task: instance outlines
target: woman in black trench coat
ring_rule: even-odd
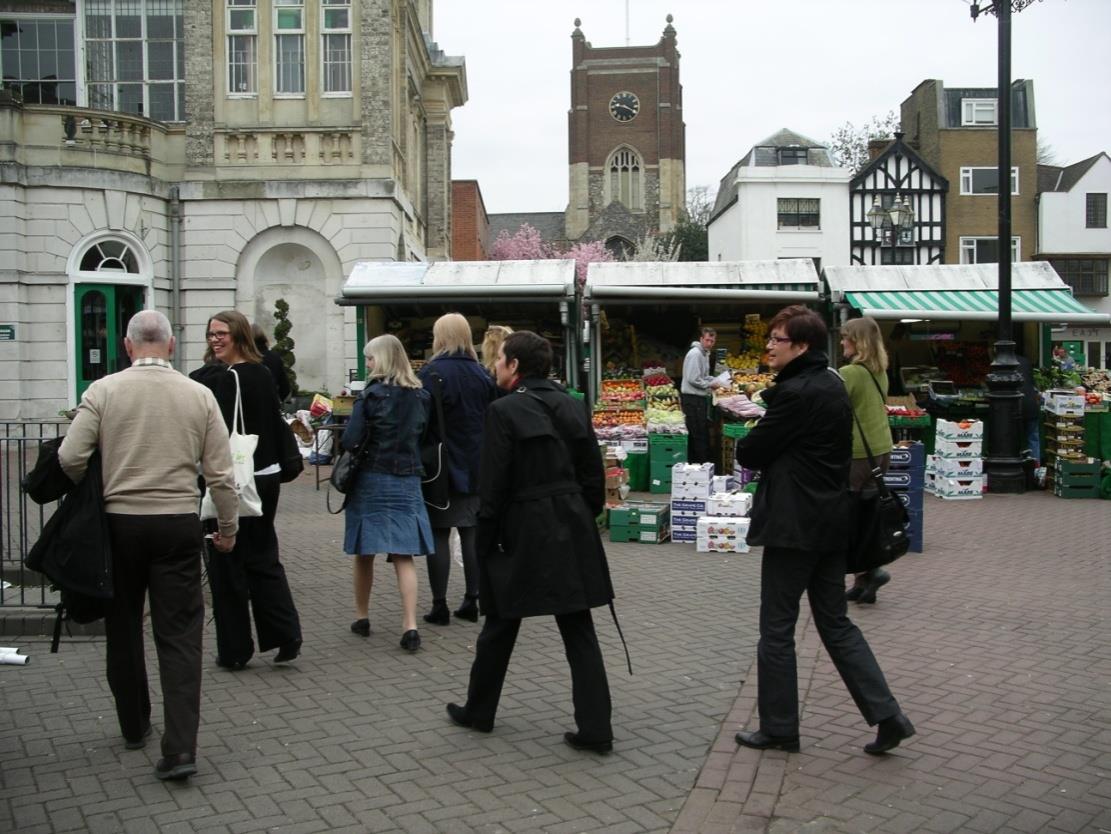
[[[604,470],[587,409],[546,378],[551,366],[552,347],[545,339],[527,330],[512,333],[501,346],[495,369],[498,387],[510,392],[487,407],[479,481],[478,553],[481,609],[486,621],[477,642],[466,705],[447,704],[448,716],[457,724],[485,732],[492,730],[501,691],[522,618],[554,614],[572,673],[572,693],[577,732],[565,732],[565,741],[574,748],[601,753],[612,751],[611,704],[606,671],[589,609],[609,604],[614,596],[606,559],[595,520],[604,507]]]

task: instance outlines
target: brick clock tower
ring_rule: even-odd
[[[617,254],[630,249],[645,233],[669,231],[685,207],[685,136],[676,34],[670,14],[662,36],[657,45],[596,48],[586,41],[577,18],[572,36],[571,107],[569,114],[569,201],[564,222],[568,240],[602,240]]]

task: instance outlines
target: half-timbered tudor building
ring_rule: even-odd
[[[923,265],[944,263],[946,214],[945,201],[949,182],[905,144],[902,132],[896,132],[894,140],[850,181],[850,204],[851,264],[856,265]]]

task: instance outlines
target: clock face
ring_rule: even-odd
[[[622,91],[613,95],[609,104],[609,112],[614,119],[620,122],[627,122],[632,120],[639,113],[640,103],[636,95],[630,92]]]

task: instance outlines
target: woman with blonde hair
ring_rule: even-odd
[[[893,442],[886,411],[888,357],[877,322],[871,316],[848,320],[841,328],[841,341],[843,357],[850,362],[840,369],[854,413],[852,462],[850,472],[850,491],[861,492],[871,482],[871,468],[865,447],[865,439],[881,471],[887,472]],[[890,581],[890,574],[881,567],[856,575],[854,585],[845,593],[848,600],[869,604],[875,602],[878,589]]]
[[[493,380],[495,373],[494,367],[497,360],[500,347],[506,337],[514,331],[511,327],[500,325],[489,325],[485,333],[481,349],[482,363]]]
[[[394,566],[402,602],[403,630],[400,646],[415,652],[421,643],[416,624],[417,580],[413,557],[433,553],[433,538],[421,491],[420,442],[429,419],[430,397],[414,374],[400,340],[386,333],[369,341],[363,350],[367,361],[367,386],[353,407],[353,412],[340,443],[347,450],[365,449],[354,489],[348,495],[345,508],[344,552],[354,556],[354,590],[356,618],[350,629],[357,634],[369,637],[370,627],[368,613],[375,553],[387,553]]]
[[[472,331],[467,319],[459,313],[449,313],[440,317],[433,326],[433,357],[420,371],[420,379],[433,398],[440,396],[446,425],[431,428],[446,446],[449,483],[449,501],[447,507],[428,507],[436,551],[427,561],[433,608],[423,619],[431,624],[446,625],[451,621],[446,600],[451,562],[449,542],[451,528],[458,528],[462,552],[466,593],[461,605],[454,613],[456,617],[473,622],[478,620],[479,579],[476,550],[476,529],[479,504],[478,471],[486,409],[495,396],[494,382],[479,363],[472,344]]]

